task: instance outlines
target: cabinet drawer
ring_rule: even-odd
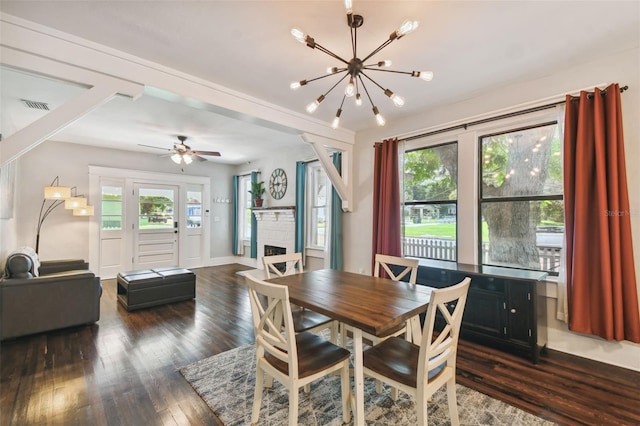
[[[485,276],[473,276],[471,283],[471,288],[476,290],[480,290],[493,292],[500,293],[504,294],[506,286],[505,280],[500,278]]]

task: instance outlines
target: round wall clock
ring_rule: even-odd
[[[287,177],[285,171],[281,168],[276,168],[272,173],[270,177],[269,186],[271,196],[275,199],[279,200],[285,195],[287,187]]]

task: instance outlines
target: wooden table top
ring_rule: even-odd
[[[269,279],[265,281],[289,286],[290,302],[323,314],[373,335],[382,335],[388,330],[427,310],[432,288],[429,287],[353,273],[329,269],[325,269]]]

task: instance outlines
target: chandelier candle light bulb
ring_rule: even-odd
[[[377,124],[380,126],[384,126],[386,123],[385,119],[382,116],[379,112],[378,108],[375,105],[372,109],[376,119]]]
[[[387,95],[393,102],[397,107],[402,107],[404,104],[404,99],[401,97],[397,95],[390,90],[389,89],[385,89],[385,95]]]
[[[338,109],[336,113],[335,119],[334,117],[331,127],[335,129],[339,127],[340,117],[342,110],[343,109]]]
[[[325,96],[323,95],[319,96],[314,102],[310,103],[307,107],[307,112],[311,114],[311,113],[315,112],[322,101],[324,100]]]

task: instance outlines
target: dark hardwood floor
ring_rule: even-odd
[[[234,273],[247,268],[239,264],[197,269],[197,300],[157,307],[129,313],[116,303],[116,280],[104,280],[101,319],[96,325],[79,327],[5,341],[0,344],[0,425],[58,424],[71,425],[215,425],[220,423],[180,374],[179,368],[201,359],[253,341],[249,301],[241,278]],[[552,351],[535,366],[526,359],[467,342],[460,342],[458,362],[458,382],[549,420],[562,424],[640,425],[640,373],[631,371]]]

